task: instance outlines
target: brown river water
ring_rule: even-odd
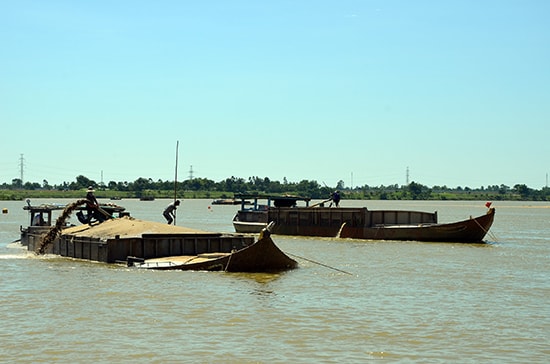
[[[17,242],[20,225],[28,226],[29,216],[23,209],[24,201],[0,201],[0,209],[8,209],[0,217],[0,362],[43,363],[184,363],[319,363],[379,361],[393,363],[547,363],[550,358],[550,203],[532,202],[493,202],[497,214],[486,244],[474,245],[463,244],[349,240],[277,236],[272,238],[283,251],[298,256],[299,269],[279,274],[241,274],[217,272],[145,271],[117,266],[28,253]],[[438,211],[440,222],[450,222],[486,213],[485,201],[343,201],[341,206]],[[177,225],[217,232],[233,232],[231,220],[238,206],[211,205],[211,200],[183,200],[177,215]],[[162,211],[169,201],[121,200],[116,202],[126,207],[133,217],[163,222]],[[32,203],[69,203],[73,200],[36,200]]]

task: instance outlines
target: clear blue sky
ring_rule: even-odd
[[[405,184],[407,166],[410,180],[423,184],[470,187],[524,184],[537,189],[545,186],[550,164],[550,0],[427,1],[391,0],[323,1],[225,1],[138,1],[0,0],[0,183],[20,177],[20,156],[24,157],[24,181],[57,184],[83,175],[96,181],[133,181],[139,177],[174,181],[176,144],[179,140],[179,180],[187,179],[192,165],[194,176],[219,181],[232,176],[246,178],[253,176],[296,182],[306,179],[333,186],[342,179],[346,186]]]

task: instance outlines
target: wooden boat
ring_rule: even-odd
[[[241,203],[241,202],[235,199],[214,199],[211,203],[211,204],[216,205],[236,205]]]
[[[275,223],[272,234],[334,237],[358,239],[383,240],[407,240],[435,242],[481,243],[494,222],[495,208],[489,208],[486,214],[473,218],[451,223],[437,223],[437,213],[409,211],[376,210],[344,208],[301,209],[269,209],[267,218]]]
[[[263,272],[280,271],[295,268],[298,264],[278,248],[270,237],[269,227],[262,231],[258,240],[249,235],[214,233],[156,222],[134,219],[127,214],[91,224],[73,225],[69,226],[65,224],[71,213],[82,208],[80,204],[85,200],[80,200],[67,205],[50,205],[32,206],[29,201],[25,209],[30,211],[31,225],[25,229],[21,228],[21,242],[28,250],[42,254],[54,254],[66,257],[96,261],[106,263],[123,263],[129,266],[146,269],[213,270],[220,270],[234,272]],[[52,211],[64,209],[56,220],[52,225]],[[33,225],[36,216],[45,217],[44,225]],[[123,214],[124,208],[107,205]]]
[[[199,270],[216,271],[239,272],[271,272],[282,271],[292,269],[297,267],[297,262],[288,256],[277,247],[271,238],[268,229],[263,229],[257,241],[252,244],[237,250],[231,251],[209,251],[193,255],[174,256],[144,260],[131,257],[128,260],[128,265],[141,269],[172,270]]]
[[[234,218],[233,223],[236,231],[245,232],[250,232],[268,222],[275,222],[271,233],[284,235],[332,237],[359,239],[384,240],[408,240],[432,242],[446,242],[481,243],[491,227],[494,220],[495,210],[487,203],[488,210],[486,214],[461,221],[449,223],[438,223],[438,213],[400,210],[369,210],[365,208],[325,207],[273,207],[269,206],[263,209],[239,211]]]

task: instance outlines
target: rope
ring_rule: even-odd
[[[233,251],[229,256],[227,263],[224,269],[224,272],[227,272],[227,270],[230,264],[232,255],[233,255]]]
[[[354,276],[352,275],[355,275],[351,273],[325,264],[303,257],[294,254],[288,253],[287,254],[303,260],[316,264],[326,267],[330,269],[350,275]]]
[[[475,218],[474,220],[476,223],[486,234],[487,235],[496,242],[498,241],[497,237],[492,233],[487,230],[480,224],[479,223]]]

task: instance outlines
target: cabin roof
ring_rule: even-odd
[[[283,200],[306,201],[310,201],[311,199],[312,198],[306,197],[297,196],[289,195],[280,195],[258,194],[252,194],[240,193],[233,196],[237,199],[260,199],[279,200]]]
[[[23,209],[32,212],[47,212],[57,210],[61,210],[65,209],[68,205],[60,204],[42,204],[40,205],[29,205],[23,206]],[[121,212],[125,210],[125,207],[120,206],[115,204],[106,204],[100,203],[99,206],[103,209],[107,209],[114,212]],[[83,205],[76,208],[76,210],[83,210],[87,207]]]

